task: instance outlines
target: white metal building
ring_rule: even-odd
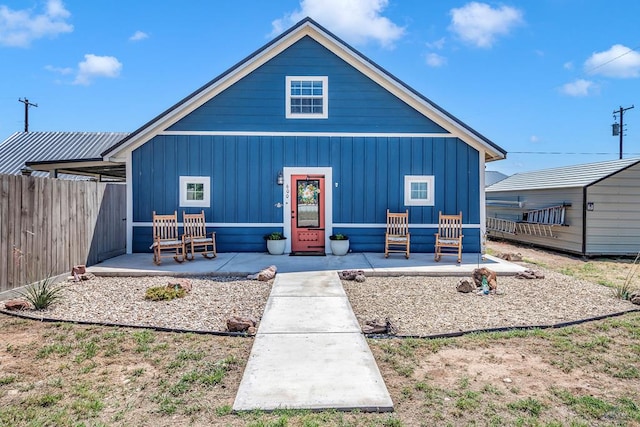
[[[609,255],[636,255],[640,250],[640,158],[634,158],[570,166],[516,174],[486,188],[487,235],[588,256]]]

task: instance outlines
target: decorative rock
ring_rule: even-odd
[[[475,286],[469,281],[464,279],[460,281],[456,287],[456,291],[464,293],[469,293],[475,290]]]
[[[355,281],[358,282],[365,282],[366,278],[364,274],[358,274],[357,276],[356,274]]]
[[[252,280],[268,281],[274,278],[277,272],[277,267],[274,265],[272,265],[268,267],[255,274],[251,274],[247,276],[247,279]]]
[[[482,285],[482,280],[483,276],[487,278],[488,285],[490,290],[495,291],[497,290],[497,274],[493,271],[485,267],[481,268],[473,269],[472,276],[475,283],[476,287],[480,288]]]
[[[526,271],[516,273],[515,278],[522,279],[543,279],[545,278],[544,274],[536,272],[536,271],[530,269],[524,270]]]
[[[634,304],[639,305],[640,305],[640,291],[636,291],[632,293],[631,293],[629,297],[629,301]]]
[[[191,292],[192,288],[192,285],[190,280],[189,279],[181,278],[176,278],[171,280],[170,280],[167,285],[168,288],[177,288],[182,289],[187,293]]]
[[[506,383],[512,383],[512,379],[507,377],[503,379],[503,382]]]
[[[245,317],[233,316],[227,320],[227,328],[229,332],[243,332],[247,331],[248,333],[249,328],[254,328],[254,334],[255,332],[256,320],[249,317]]]
[[[503,259],[507,261],[516,262],[522,261],[523,257],[520,253],[506,253],[502,254],[498,254],[498,256],[496,257]]]
[[[18,299],[12,299],[14,300],[9,300],[4,302],[5,309],[13,311],[30,309],[31,307],[30,303],[24,300]]]
[[[392,323],[388,317],[384,322],[381,322],[376,319],[372,321],[367,321],[362,328],[363,333],[368,334],[386,334],[393,335],[397,334],[397,328]]]
[[[346,270],[338,272],[340,279],[345,280],[356,280],[357,276],[363,276],[364,278],[364,271],[362,270]]]

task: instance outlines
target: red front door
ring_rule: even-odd
[[[291,249],[292,253],[325,253],[325,244],[324,183],[324,175],[291,175],[291,187],[295,193],[292,201],[291,222]]]

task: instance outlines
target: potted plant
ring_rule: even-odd
[[[349,250],[349,237],[343,234],[337,233],[330,236],[330,245],[333,256],[334,255],[342,256],[347,254]]]
[[[282,232],[273,232],[263,236],[267,243],[267,247],[269,254],[274,255],[281,255],[284,253],[286,244],[286,238]]]

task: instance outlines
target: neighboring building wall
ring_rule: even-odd
[[[492,217],[517,221],[522,220],[522,214],[527,211],[568,203],[572,205],[566,208],[565,223],[569,226],[563,227],[553,227],[554,237],[545,237],[520,234],[516,235],[497,233],[490,233],[490,235],[524,243],[528,243],[560,250],[577,253],[582,253],[582,234],[583,218],[582,214],[583,188],[562,188],[558,189],[492,192],[486,192],[487,206],[487,217]],[[495,200],[519,201],[523,203],[522,209],[516,206],[495,206],[490,203]]]
[[[587,190],[587,202],[593,202],[593,211],[587,211],[587,228],[586,255],[636,255],[640,250],[640,165],[635,165],[586,188]]]
[[[351,246],[354,251],[384,251],[384,235],[387,209],[404,212],[404,175],[435,175],[435,206],[409,207],[412,238],[412,250],[418,252],[433,252],[433,224],[437,224],[439,210],[448,213],[463,212],[464,223],[471,226],[465,230],[464,247],[466,252],[478,252],[480,248],[479,224],[480,214],[479,152],[456,138],[338,137],[228,136],[171,136],[165,135],[156,137],[133,152],[132,161],[134,215],[133,252],[148,251],[151,243],[151,228],[152,212],[169,213],[177,209],[179,197],[178,176],[209,176],[211,180],[211,207],[204,208],[207,222],[215,224],[219,251],[264,251],[263,234],[283,226],[283,210],[274,205],[283,202],[283,187],[276,184],[276,173],[286,167],[331,167],[333,172],[333,222],[341,226],[333,232],[344,232],[352,237]],[[185,212],[198,212],[203,208],[178,208],[179,217]]]

